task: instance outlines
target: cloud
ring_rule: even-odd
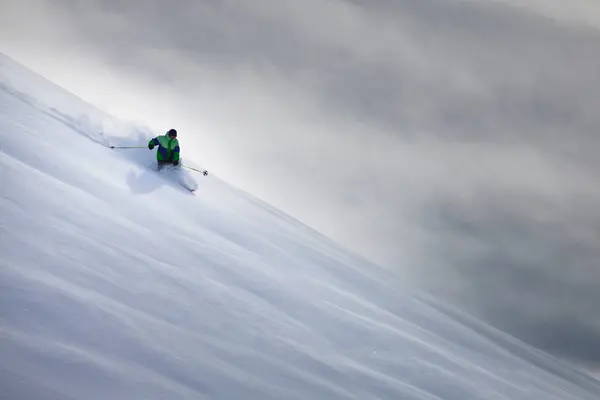
[[[85,98],[121,117],[136,119],[159,129],[175,126],[181,131],[185,154],[231,181],[424,287],[533,344],[586,365],[599,365],[600,331],[598,252],[600,217],[597,210],[599,104],[600,12],[590,0],[486,1],[385,0],[368,3],[360,1],[182,0],[175,5],[165,1],[123,2],[113,0],[65,1],[23,0],[0,6],[0,45],[12,56]]]

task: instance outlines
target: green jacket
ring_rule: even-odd
[[[154,146],[158,146],[157,153],[157,161],[179,161],[180,157],[180,149],[179,144],[177,138],[170,138],[167,134],[158,136],[150,140],[148,147],[152,150]]]

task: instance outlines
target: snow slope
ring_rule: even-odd
[[[212,176],[198,177],[199,189],[196,197],[152,170],[153,154],[146,150],[111,150],[106,145],[143,145],[156,133],[115,120],[0,54],[0,212],[0,399],[382,399],[457,400],[480,399],[600,399],[600,384],[544,354],[473,319],[406,288],[391,275],[347,251],[297,221]]]

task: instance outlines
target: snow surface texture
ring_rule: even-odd
[[[153,170],[154,153],[144,149],[112,150],[108,145],[143,145],[158,133],[119,122],[0,55],[1,208],[0,277],[0,399],[384,399],[457,400],[480,399],[600,399],[600,383],[546,355],[482,323],[403,287],[397,279],[287,216],[213,176],[197,176],[197,197]]]

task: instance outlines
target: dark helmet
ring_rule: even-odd
[[[167,133],[168,136],[177,137],[177,131],[174,129],[170,129]]]

